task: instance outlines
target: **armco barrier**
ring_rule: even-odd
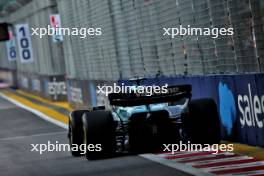
[[[148,79],[141,83],[144,85],[162,85],[166,84],[170,85],[185,84],[191,84],[193,89],[193,99],[204,98],[208,97],[212,98],[216,101],[221,119],[223,138],[233,141],[236,141],[252,145],[260,146],[264,147],[264,74],[250,74],[248,75],[227,75],[205,76],[176,77],[170,78]],[[131,84],[126,80],[122,80],[119,83]]]

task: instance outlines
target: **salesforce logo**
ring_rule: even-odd
[[[256,95],[253,95],[250,84],[248,84],[247,90],[246,94],[238,94],[236,98],[237,99],[235,99],[233,94],[226,84],[220,82],[218,88],[219,92],[220,108],[220,113],[221,121],[223,125],[226,129],[228,134],[232,133],[233,124],[234,124],[237,116],[238,114],[239,119],[239,121],[242,127],[246,126],[251,127],[253,127],[262,128],[264,124],[264,95],[260,96]],[[237,115],[236,109],[237,111],[238,109],[238,113]]]
[[[262,128],[263,126],[264,121],[263,117],[264,113],[264,95],[261,96],[255,95],[252,94],[251,86],[252,85],[248,84],[248,90],[247,94],[244,95],[240,95],[240,93],[237,98],[238,108],[240,112],[240,122],[242,126],[245,126],[246,125],[250,127],[255,127]]]
[[[220,113],[221,121],[224,127],[226,128],[227,132],[228,135],[232,134],[233,125],[236,119],[236,111],[235,100],[232,92],[228,87],[226,84],[220,82],[218,88],[219,92],[220,108]]]

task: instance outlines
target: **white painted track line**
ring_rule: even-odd
[[[45,120],[56,125],[65,129],[68,129],[68,125],[65,124],[48,116],[41,112],[36,110],[21,103],[11,98],[10,98],[2,93],[0,93],[0,97],[1,97],[6,100],[12,103],[21,108],[31,112],[36,115],[43,119],[44,120]]]

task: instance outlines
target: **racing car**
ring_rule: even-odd
[[[108,95],[109,103],[111,108],[107,109],[103,106],[95,107],[90,110],[76,110],[70,113],[69,118],[69,127],[68,134],[70,146],[74,144],[79,146],[83,144],[101,144],[101,151],[86,151],[85,155],[88,160],[109,157],[121,152],[140,153],[161,151],[163,144],[173,144],[181,142],[189,142],[197,144],[219,144],[221,139],[220,124],[217,107],[213,99],[207,98],[205,99],[191,100],[192,93],[192,89],[191,85],[178,85],[168,87],[168,92],[164,94],[158,94],[150,96],[139,95],[135,93],[124,94],[120,93],[112,93]],[[79,151],[71,151],[73,156],[79,156],[83,154]]]

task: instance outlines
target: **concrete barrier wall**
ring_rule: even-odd
[[[247,75],[225,75],[203,76],[174,77],[152,78],[146,80],[141,84],[146,85],[162,85],[167,84],[171,85],[184,84],[191,84],[193,89],[192,91],[193,99],[206,98],[213,98],[217,104],[221,119],[222,133],[223,139],[240,142],[252,145],[260,146],[264,147],[264,74],[249,74]],[[128,80],[111,81],[85,80],[71,79],[69,78],[65,79],[64,75],[52,76],[35,75],[22,72],[17,73],[19,88],[32,93],[49,99],[55,101],[68,101],[74,109],[78,109],[89,108],[102,105],[109,106],[107,96],[99,93],[97,86],[109,85],[113,85],[114,82],[129,84]]]
[[[13,87],[16,87],[17,85],[17,83],[16,70],[6,69],[0,69],[0,81],[1,81],[8,84],[9,85]]]
[[[48,99],[54,101],[67,101],[67,88],[64,75],[54,75],[56,76],[41,75],[33,74],[25,72],[19,72],[17,73],[18,83],[18,88],[22,89],[23,90],[34,94]]]
[[[97,106],[106,106],[106,108],[110,108],[109,107],[108,97],[104,94],[98,93],[98,89],[97,86],[109,85],[113,85],[116,81],[93,80],[87,81],[87,80],[67,79],[68,100],[70,104],[74,109],[83,108],[89,108]]]
[[[171,85],[184,84],[191,84],[193,89],[193,99],[206,98],[213,98],[217,104],[219,112],[221,118],[222,132],[223,139],[240,142],[252,145],[260,146],[264,147],[264,74],[250,74],[248,75],[226,75],[204,76],[177,77],[171,78],[148,79],[141,84],[147,85],[162,85],[167,84]],[[128,83],[128,80],[121,80],[120,82]]]

